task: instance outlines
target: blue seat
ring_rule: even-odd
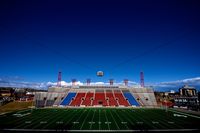
[[[67,106],[65,105],[69,105],[73,97],[74,98],[76,95],[76,93],[68,93],[68,94],[65,98],[60,105]]]
[[[138,102],[137,102],[130,92],[125,92],[123,93],[126,99],[128,99],[129,103],[132,105],[139,106]]]

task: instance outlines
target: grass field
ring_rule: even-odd
[[[126,108],[122,109],[116,108],[115,109],[111,108],[78,108],[74,109],[70,108],[66,109],[58,109],[55,108],[51,109],[37,109],[21,111],[0,115],[0,125],[1,131],[53,131],[83,131],[87,132],[92,131],[106,131],[104,132],[113,131],[130,131],[128,132],[135,131],[188,131],[199,130],[200,126],[200,117],[171,110],[167,111],[163,109],[136,109]]]

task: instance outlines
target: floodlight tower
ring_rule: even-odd
[[[128,79],[124,79],[124,85],[127,86],[128,86]]]
[[[72,79],[72,86],[75,86],[77,81],[76,79]]]
[[[90,85],[91,81],[91,79],[87,79],[86,82],[88,87]]]
[[[110,79],[109,82],[111,87],[114,83],[114,79]]]
[[[58,76],[57,87],[61,87],[62,74],[61,71],[59,71]]]
[[[141,87],[144,87],[144,74],[141,70],[140,75],[140,83]]]

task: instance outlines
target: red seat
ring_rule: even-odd
[[[127,106],[131,106],[130,105],[121,92],[114,92],[115,98],[119,100],[118,101],[119,105]]]
[[[80,106],[82,101],[82,98],[84,98],[86,93],[78,93],[75,98],[71,103],[70,106]]]
[[[108,92],[107,91],[106,96],[108,99],[108,105],[111,106],[118,106],[118,104],[115,98],[114,97],[113,93],[112,92]]]
[[[95,98],[93,102],[93,105],[97,105],[108,106],[107,102],[105,98],[105,93],[103,92],[96,92],[95,95],[94,99]]]
[[[92,99],[91,101],[92,97],[93,99],[94,93],[88,92],[86,95],[86,96],[83,102],[82,101],[82,105],[89,106],[91,106]]]

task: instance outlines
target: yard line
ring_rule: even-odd
[[[129,119],[129,115],[126,116],[125,113],[121,113],[124,116],[124,118],[126,118],[132,125],[136,125],[134,124],[131,119]],[[126,112],[126,111],[125,111]],[[126,114],[127,114],[127,113]]]
[[[182,112],[177,111],[170,109],[169,110],[169,111],[182,114],[186,115],[191,117],[200,119],[200,117],[198,116],[193,115]]]
[[[123,119],[119,116],[117,112],[115,112],[115,113],[120,120],[122,124],[124,124],[127,129],[129,129],[127,125],[127,121],[126,124]]]
[[[50,112],[45,111],[45,113],[42,112],[40,109],[41,112],[39,112],[37,115],[36,112],[32,113],[33,114],[29,116],[24,119],[24,118],[22,118],[18,120],[19,122],[15,122],[17,121],[13,122],[19,124],[17,123],[21,122],[20,124],[15,127],[16,128],[23,127],[24,128],[28,126],[33,125],[35,120],[37,120],[38,123],[38,119],[39,120],[43,119],[40,117],[40,119],[37,118],[41,115],[42,115],[46,114],[45,115],[49,113]],[[29,125],[28,125],[22,122],[24,121],[24,120],[27,121],[31,119],[32,121],[33,122]],[[36,110],[34,111],[38,111],[39,110]],[[34,114],[34,118],[33,116]]]
[[[86,120],[91,110],[90,108],[85,118],[84,119],[84,120],[80,128],[80,131],[85,123],[85,119]]]
[[[52,119],[61,115],[59,113],[56,113],[56,115],[53,115],[52,117],[49,117],[50,116],[50,114],[45,117],[43,117],[40,119],[39,120],[37,119],[37,121],[33,122],[33,126],[31,128],[33,128],[33,129],[39,126],[40,127],[40,125],[36,123],[38,123],[38,121],[41,121],[41,120],[48,121]],[[43,124],[46,124],[46,126],[44,125],[42,127],[44,127],[45,128],[49,124],[46,122],[46,123],[43,123]],[[42,124],[42,123],[41,124]],[[35,125],[35,126],[34,126]]]
[[[106,111],[105,109],[105,113],[107,124],[108,124],[108,128],[110,131],[110,126],[108,120],[106,112]]]
[[[113,119],[118,129],[120,130],[120,129],[118,125],[113,116],[110,110],[109,109],[109,114],[110,112],[111,116]]]
[[[96,110],[93,111],[92,122],[93,122],[94,117]],[[89,129],[91,130],[93,124],[91,124]]]
[[[87,110],[85,108],[81,113],[81,114],[76,121],[73,122],[79,122],[79,121],[82,116]],[[73,126],[75,126],[74,124]],[[71,118],[71,120],[72,120],[72,119]]]
[[[152,125],[148,124],[151,122],[146,121],[148,120],[143,119],[141,114],[137,114],[139,113],[136,111],[133,113],[135,114],[134,117],[132,113],[134,112],[130,111],[133,109],[127,109],[129,110],[125,113],[129,114],[130,117],[134,119],[137,118],[136,120],[137,122],[139,118],[140,123],[142,120],[142,122],[146,122],[144,123],[146,124],[150,127],[157,128],[155,127],[151,124]]]
[[[48,119],[48,121],[52,119],[54,120],[52,121],[50,121],[47,125],[43,127],[43,129],[47,127],[51,124],[54,123],[54,122],[64,116],[62,115],[64,114],[67,112],[69,112],[69,110],[68,110],[65,112],[66,111],[62,110],[64,112],[60,113],[62,114],[58,113],[59,115],[59,117],[54,117],[56,116],[51,117],[51,119]],[[55,118],[57,119],[54,119]]]
[[[101,126],[100,115],[100,109],[98,109],[98,112],[99,116],[98,114],[99,118],[99,123],[98,121],[99,127],[99,131],[101,127],[100,124]]]

